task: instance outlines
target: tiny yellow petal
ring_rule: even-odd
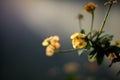
[[[54,53],[54,47],[50,45],[46,48],[46,56],[52,56]]]
[[[60,39],[60,37],[56,35],[57,36],[53,36],[53,40],[59,41]]]
[[[72,34],[70,38],[72,39],[77,38],[85,38],[86,36],[86,35],[78,32],[76,33],[73,34],[73,36]]]
[[[42,44],[44,46],[48,46],[49,44],[49,42],[47,41],[43,41]]]
[[[70,38],[73,39],[79,36],[81,34],[79,33],[74,33],[73,36],[72,34]]]
[[[58,49],[60,48],[60,43],[56,42],[58,43],[55,43],[55,48]]]

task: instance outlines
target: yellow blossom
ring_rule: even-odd
[[[95,3],[91,2],[90,2],[86,4],[83,9],[84,9],[84,11],[89,13],[93,13],[97,6]]]
[[[43,46],[48,46],[50,44],[50,40],[52,40],[53,36],[50,37],[45,39],[42,43]]]
[[[52,37],[53,40],[58,41],[60,40],[59,36],[56,35]]]
[[[118,57],[114,54],[116,53],[111,53],[108,55],[108,59],[112,61],[115,57],[116,58]]]
[[[73,49],[74,48],[84,48],[87,44],[84,40],[80,39],[76,39],[76,38],[72,40]]]
[[[78,38],[85,38],[86,36],[86,35],[78,32],[76,33],[73,34],[73,36],[72,34],[70,38],[72,39],[76,38],[80,39]]]
[[[50,45],[52,45],[57,49],[61,48],[60,47],[60,43],[56,42],[56,43]]]
[[[44,40],[42,43],[43,46],[48,46],[49,45],[49,41],[48,40]]]
[[[46,56],[52,56],[54,53],[54,49],[55,49],[52,45],[48,45],[50,46],[47,46],[46,51]]]
[[[72,41],[73,48],[82,48],[86,46],[88,44],[82,39],[86,38],[86,35],[78,32],[76,33],[75,33],[72,35],[71,35],[70,39],[71,37]]]
[[[60,45],[59,40],[60,40],[59,36],[55,36],[57,35],[53,36],[52,36],[45,39],[42,43],[43,46],[47,46],[46,49],[46,55],[48,56],[52,56],[54,54],[55,50],[60,48]]]
[[[119,47],[120,47],[120,40],[116,40],[115,43],[116,46]]]

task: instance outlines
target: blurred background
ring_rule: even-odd
[[[0,70],[1,76],[1,80],[120,80],[120,77],[115,75],[117,70],[119,70],[120,66],[119,64],[113,65],[113,67],[109,69],[108,66],[111,63],[106,60],[101,66],[97,66],[97,64],[95,63],[89,63],[86,54],[81,55],[83,56],[79,56],[78,57],[77,52],[62,54],[55,54],[55,55],[51,57],[47,57],[45,54],[45,49],[41,44],[42,41],[47,37],[53,35],[59,35],[61,38],[61,44],[62,48],[60,49],[67,49],[72,48],[71,41],[69,36],[74,33],[79,31],[79,26],[77,16],[80,13],[84,15],[83,24],[82,24],[86,30],[87,31],[89,31],[89,29],[91,17],[88,13],[84,13],[82,8],[85,3],[92,1],[99,5],[95,12],[95,21],[94,28],[97,29],[99,28],[107,7],[103,6],[104,2],[108,1],[106,0],[0,0],[0,60],[1,64],[0,66],[1,72]],[[105,28],[106,33],[109,33],[114,35],[114,40],[116,39],[120,39],[120,25],[119,27],[120,23],[119,24],[120,18],[120,12],[119,8],[120,8],[119,0],[117,5],[113,6],[113,9],[112,9],[107,22]]]

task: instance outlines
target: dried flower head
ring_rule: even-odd
[[[108,6],[113,4],[117,4],[118,1],[116,0],[109,0],[109,1],[104,4],[104,5],[108,5]]]
[[[108,55],[108,59],[112,61],[115,57],[116,58],[118,57],[114,54],[116,53],[111,53]]]
[[[91,2],[88,3],[83,7],[84,11],[89,13],[93,13],[97,6],[95,3]]]
[[[83,19],[83,15],[81,14],[79,14],[78,17],[79,20],[82,20]]]

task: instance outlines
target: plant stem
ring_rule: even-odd
[[[90,30],[91,34],[90,32],[90,37],[92,37],[93,26],[94,22],[94,12],[91,13],[92,17]]]
[[[82,29],[82,24],[80,18],[79,20],[79,27],[81,31]]]
[[[108,16],[110,12],[112,5],[113,4],[109,5],[109,7],[106,14],[104,18],[101,26],[99,30],[99,33],[96,39],[96,41],[101,34],[103,30],[105,24]]]
[[[94,21],[94,12],[92,12],[92,18],[91,25],[90,32],[93,31],[93,27]]]
[[[73,49],[63,50],[57,50],[54,52],[59,53],[66,53],[76,51],[81,49],[79,48],[75,48],[77,49]]]

